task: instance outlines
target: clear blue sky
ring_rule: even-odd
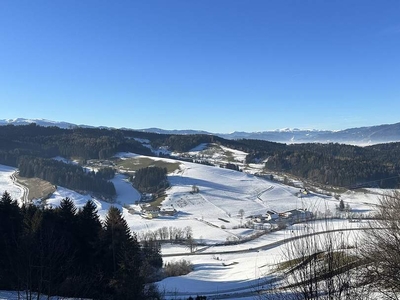
[[[166,129],[196,129],[214,132],[257,131],[288,127],[293,128],[338,129],[400,122],[400,1],[343,0],[339,1],[309,0],[262,0],[258,1],[214,0],[153,0],[130,1],[74,0],[23,1],[17,0],[1,0],[0,8],[0,119],[18,118],[41,118],[82,124],[137,128],[158,127]]]

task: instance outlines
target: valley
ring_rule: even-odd
[[[297,232],[301,233],[306,226],[316,234],[320,232],[336,232],[346,235],[346,239],[351,245],[357,238],[357,232],[368,224],[367,220],[374,212],[375,206],[384,190],[349,190],[340,194],[310,192],[304,193],[303,183],[294,178],[286,177],[294,186],[287,185],[282,182],[268,179],[272,176],[254,176],[263,172],[263,164],[245,164],[245,157],[247,153],[226,147],[201,144],[185,154],[186,158],[197,159],[218,165],[213,166],[168,158],[146,156],[125,152],[118,153],[110,160],[90,160],[83,167],[90,171],[106,166],[116,167],[117,172],[112,181],[116,190],[116,197],[111,201],[106,201],[89,193],[82,194],[59,186],[51,196],[40,203],[49,207],[57,207],[62,199],[68,197],[73,200],[78,209],[92,198],[103,221],[111,205],[120,208],[131,231],[137,234],[139,240],[147,239],[150,235],[157,238],[157,232],[170,231],[172,227],[181,232],[189,227],[194,246],[190,248],[185,240],[179,240],[177,244],[172,236],[162,244],[162,252],[164,263],[178,261],[182,259],[188,260],[193,266],[193,271],[184,276],[166,278],[156,284],[166,299],[185,299],[190,296],[205,295],[212,299],[253,299],[262,291],[268,292],[271,287],[270,283],[279,281],[275,269],[278,264],[285,260],[283,253],[286,245]],[[143,218],[142,212],[147,203],[141,201],[142,196],[128,181],[128,177],[141,167],[160,166],[168,168],[168,180],[170,184],[160,205],[160,209],[172,209],[176,211],[173,215],[158,215],[151,219]],[[0,166],[0,191],[9,191],[15,199],[22,200],[24,196],[23,188],[12,180],[15,168]],[[309,212],[322,221],[308,221],[304,218],[296,221],[286,218],[289,211],[294,212]],[[279,213],[279,220],[257,221],[257,217],[272,211]],[[228,163],[238,164],[241,172],[220,167]],[[339,198],[350,208],[345,212],[338,212]],[[182,153],[170,153],[176,156],[183,157]],[[349,222],[349,218],[360,222]],[[194,185],[199,191],[193,192]],[[64,158],[65,163],[72,163]],[[280,178],[277,173],[273,178]]]

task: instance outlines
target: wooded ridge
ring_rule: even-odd
[[[399,186],[400,163],[400,143],[391,143],[362,147],[335,143],[325,144],[316,143],[298,144],[285,144],[260,140],[241,139],[237,140],[228,140],[216,136],[203,134],[197,135],[182,135],[160,134],[129,130],[86,128],[63,129],[56,127],[43,127],[32,124],[21,126],[0,126],[0,164],[8,165],[22,168],[24,174],[28,176],[37,176],[57,184],[74,181],[72,171],[64,181],[51,170],[54,163],[45,162],[55,156],[62,156],[67,158],[78,157],[84,160],[89,159],[107,159],[119,152],[132,152],[144,155],[154,156],[155,154],[138,140],[147,140],[155,150],[162,146],[171,151],[181,153],[186,152],[201,144],[209,144],[214,143],[248,153],[246,163],[265,161],[265,172],[280,172],[289,174],[319,183],[350,188],[364,186],[388,188],[395,188]],[[42,158],[34,163],[42,166],[42,171],[37,166],[35,172],[25,172],[29,161],[33,161],[38,158]],[[113,194],[111,187],[108,194]],[[81,171],[73,171],[78,175]]]

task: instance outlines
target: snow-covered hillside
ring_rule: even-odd
[[[65,122],[59,122],[50,120],[42,119],[31,119],[21,118],[17,118],[15,119],[4,119],[0,120],[0,125],[28,125],[34,123],[35,123],[40,126],[48,127],[51,126],[55,126],[66,129],[76,127],[77,125],[71,123]]]
[[[16,171],[16,168],[13,168],[8,166],[0,165],[0,192],[2,195],[4,191],[6,191],[10,194],[12,198],[21,202],[23,198],[23,188],[19,185],[15,183],[13,179],[13,175]]]
[[[281,261],[284,244],[280,243],[305,226],[301,224],[291,226],[285,230],[277,231],[237,245],[219,245],[229,240],[239,240],[254,234],[257,230],[250,228],[238,228],[250,215],[263,214],[269,210],[280,212],[301,208],[307,209],[317,214],[333,215],[339,202],[334,197],[311,193],[298,197],[299,189],[261,178],[242,172],[221,168],[161,158],[148,157],[145,159],[162,160],[168,163],[179,163],[179,169],[167,175],[172,186],[167,190],[167,195],[161,206],[172,207],[178,211],[175,216],[164,216],[149,220],[141,217],[135,210],[139,210],[139,206],[135,204],[140,198],[140,194],[134,189],[124,174],[117,174],[113,180],[117,193],[117,200],[113,204],[60,187],[47,201],[47,205],[57,206],[64,197],[72,198],[78,208],[83,206],[87,200],[92,199],[96,205],[100,216],[103,220],[110,206],[114,205],[121,209],[130,228],[139,235],[165,227],[185,228],[191,226],[194,239],[209,246],[199,246],[195,255],[191,254],[186,246],[164,244],[162,250],[165,262],[183,259],[191,261],[194,267],[193,272],[184,276],[167,278],[158,283],[160,290],[170,297],[187,297],[199,294],[208,295],[225,293],[232,299],[252,299],[250,295],[270,278],[276,263]],[[354,212],[367,213],[373,210],[383,192],[382,190],[371,190],[364,192],[348,191],[340,196]],[[0,192],[7,190],[15,199],[23,199],[23,189],[14,183],[11,176],[16,169],[0,165]],[[358,228],[366,223],[350,223],[346,220],[333,221],[331,229],[341,229]],[[143,156],[127,153],[119,153],[120,157],[133,160],[140,160]],[[323,221],[320,227],[314,225],[313,230],[318,231],[325,230]],[[348,241],[356,238],[354,234],[349,232]],[[193,186],[199,187],[199,193],[193,193]],[[239,214],[240,210],[244,210],[244,219]]]

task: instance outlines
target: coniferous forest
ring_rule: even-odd
[[[131,180],[133,183],[134,187],[143,193],[154,193],[162,189],[166,188],[169,184],[167,178],[167,169],[159,167],[145,167],[147,168],[142,168],[136,171],[134,176]]]
[[[65,198],[57,209],[45,209],[32,205],[19,207],[6,191],[0,200],[0,290],[11,290],[22,291],[24,299],[32,299],[40,295],[53,295],[84,298],[103,299],[149,299],[156,296],[153,289],[145,288],[145,284],[154,281],[162,265],[159,244],[150,241],[141,246],[136,239],[136,235],[131,233],[120,211],[114,207],[110,208],[103,224],[96,213],[96,205],[90,200],[83,208],[78,210],[70,199]]]
[[[55,184],[74,190],[87,191],[87,190],[95,192],[107,197],[111,197],[115,195],[116,191],[113,183],[107,180],[113,177],[115,172],[106,171],[92,172],[85,172],[83,168],[79,166],[65,163],[56,160],[24,156],[19,159],[19,174],[24,177],[37,177]],[[108,176],[103,176],[104,173]]]

